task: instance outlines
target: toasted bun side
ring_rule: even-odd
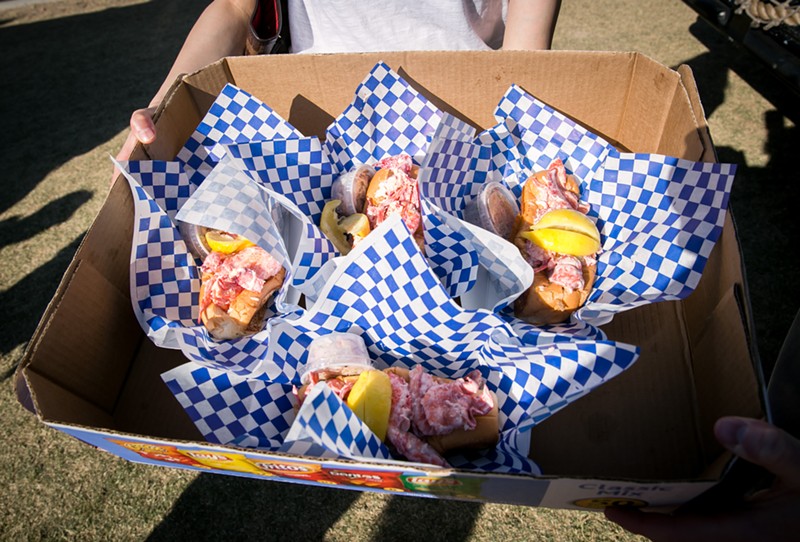
[[[538,324],[553,324],[563,322],[576,310],[584,304],[593,286],[596,273],[596,265],[583,265],[584,289],[567,291],[563,286],[552,282],[542,273],[535,274],[533,285],[515,300],[514,309],[515,315],[531,323]]]
[[[521,197],[520,213],[519,217],[520,221],[526,225],[525,229],[529,229],[533,224],[534,218],[538,215],[540,210],[547,210],[544,203],[547,198],[547,192],[549,184],[545,179],[548,171],[544,170],[535,173],[529,177],[523,186]],[[566,180],[566,190],[580,197],[580,188],[577,181],[573,175],[567,173]],[[516,232],[524,231],[521,226],[520,222],[518,222]]]
[[[572,192],[580,197],[580,189],[579,184],[575,176],[571,174],[566,174],[566,189],[571,192]]]
[[[376,193],[379,189],[381,183],[393,175],[392,168],[384,168],[377,171],[370,181],[366,195],[368,203],[372,205],[377,205],[384,199],[376,196]],[[415,163],[411,169],[409,175],[412,179],[417,179],[419,168]]]
[[[536,273],[531,287],[518,297],[514,305],[515,315],[531,323],[538,324],[554,324],[563,322],[586,301],[594,283],[597,265],[582,265],[584,288],[580,290],[568,290],[560,285],[551,283],[544,273]],[[529,241],[519,235],[529,230],[546,200],[546,182],[544,178],[546,171],[540,171],[531,176],[523,186],[520,215],[517,216],[513,242],[524,255],[526,245]],[[579,196],[580,190],[576,180],[572,175],[567,175],[567,189]]]
[[[390,168],[383,168],[385,169],[378,170],[372,178],[369,183],[366,195],[367,201],[367,205],[379,205],[384,198],[376,195],[382,182],[390,177],[392,173]]]
[[[521,197],[520,213],[517,225],[517,232],[523,231],[530,228],[533,223],[534,218],[539,214],[539,210],[545,207],[547,195],[547,183],[543,180],[548,172],[544,170],[536,173],[529,177],[523,186]]]
[[[377,171],[371,180],[367,190],[367,207],[379,205],[385,197],[381,194],[377,194],[382,182],[391,177],[393,171],[389,168],[384,168]],[[422,220],[419,226],[412,234],[421,251],[424,253],[425,244]],[[416,164],[411,167],[410,177],[414,179],[418,178],[419,167]]]
[[[493,448],[499,440],[499,412],[497,398],[495,393],[491,392],[494,404],[492,411],[485,415],[476,417],[476,427],[472,430],[458,429],[448,434],[429,436],[425,439],[439,454],[445,454],[451,451],[462,449],[478,449]]]
[[[458,429],[446,435],[425,436],[425,440],[440,454],[460,449],[482,449],[494,447],[499,440],[499,414],[498,401],[496,395],[490,391],[493,401],[493,408],[488,414],[475,417],[477,424],[475,429],[471,430]],[[388,373],[393,373],[407,381],[411,380],[408,369],[395,367],[383,370]],[[433,376],[434,380],[441,383],[452,381],[446,378]]]
[[[285,271],[282,267],[277,274],[266,281],[260,292],[245,290],[234,299],[227,312],[213,302],[200,315],[203,323],[214,338],[220,340],[232,339],[256,332],[260,329],[265,311],[265,305],[270,296],[282,286],[285,276]],[[201,300],[204,293],[205,279],[200,292]],[[262,318],[256,318],[259,313]]]
[[[424,231],[422,226],[422,222],[420,222],[420,226],[417,229],[413,234],[414,241],[415,241],[423,255],[425,254],[425,244]]]
[[[201,319],[211,336],[218,340],[224,340],[231,339],[242,336],[244,333],[242,326],[228,315],[228,313],[216,304],[210,304],[201,315]]]

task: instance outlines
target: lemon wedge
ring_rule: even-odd
[[[351,235],[354,239],[354,244],[364,238],[371,231],[369,221],[366,215],[362,213],[357,213],[346,217],[339,222],[340,229],[346,234]]]
[[[339,252],[345,255],[349,253],[351,247],[344,234],[344,232],[339,225],[339,217],[336,209],[341,204],[341,200],[334,199],[327,202],[323,209],[320,221],[320,229],[334,245]]]
[[[382,371],[374,370],[368,370],[361,373],[352,388],[347,398],[346,403],[351,409],[370,429],[379,439],[384,440],[386,435],[391,407],[392,388],[389,376]]]
[[[532,226],[530,231],[521,233],[520,235],[549,251],[581,257],[591,255],[599,251],[601,246],[599,231],[594,223],[584,214],[572,209],[557,209],[545,213],[537,223]]]
[[[254,246],[254,243],[239,235],[217,230],[208,230],[205,235],[206,242],[211,250],[226,254],[230,254],[238,251],[250,246]]]
[[[335,199],[330,201],[324,206],[320,221],[320,229],[334,245],[339,252],[344,255],[348,254],[352,248],[352,246],[365,237],[370,231],[370,225],[366,214],[358,213],[342,218],[338,215],[337,208],[340,204],[341,200]],[[353,238],[353,244],[348,239],[348,235]]]

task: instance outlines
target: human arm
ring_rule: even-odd
[[[527,50],[550,49],[561,3],[561,0],[509,0],[503,44],[503,50]]]
[[[191,73],[226,56],[243,54],[247,35],[249,22],[257,0],[213,0],[202,13],[193,26],[166,77],[146,108],[134,111],[130,119],[130,132],[117,157],[121,160],[127,159],[137,142],[148,144],[155,140],[156,132],[152,117],[156,109],[174,81],[180,74]]]
[[[775,475],[775,481],[770,488],[753,496],[736,509],[713,515],[671,515],[655,513],[647,513],[634,509],[606,508],[606,517],[631,532],[642,535],[658,542],[675,541],[688,542],[706,540],[732,541],[745,540],[775,541],[796,539],[800,524],[800,442],[784,431],[764,421],[737,417],[725,417],[717,421],[714,429],[716,437],[723,446],[747,461],[763,467]]]

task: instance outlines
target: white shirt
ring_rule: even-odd
[[[499,49],[502,44],[508,0],[417,0],[413,2],[386,0],[289,0],[289,21],[293,53],[367,52],[413,50],[474,50]]]

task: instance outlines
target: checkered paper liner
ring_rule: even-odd
[[[270,190],[284,196],[307,216],[305,239],[309,245],[297,248],[306,257],[296,262],[294,284],[312,303],[337,264],[330,261],[340,255],[318,227],[323,207],[331,197],[331,187],[337,176],[361,164],[371,164],[384,157],[405,153],[413,157],[418,165],[423,163],[430,140],[441,130],[452,131],[462,129],[464,123],[440,111],[384,63],[378,63],[357,88],[352,102],[328,129],[323,147],[315,138],[293,137],[289,139],[276,138],[270,141],[242,142],[243,137],[228,132],[228,138],[241,143],[220,145],[220,153],[232,156],[236,165]],[[453,296],[458,296],[474,287],[480,264],[479,257],[458,229],[453,229],[451,221],[437,215],[422,202],[423,227],[429,263]]]
[[[356,333],[363,337],[376,367],[400,366],[408,368],[418,364],[435,375],[456,378],[479,368],[499,402],[501,440],[495,449],[448,458],[454,467],[495,472],[539,473],[538,467],[527,459],[527,431],[534,425],[629,367],[639,356],[637,347],[600,339],[550,338],[538,346],[533,338],[538,329],[516,321],[516,328],[489,310],[467,310],[454,303],[429,266],[401,219],[393,216],[378,228],[379,235],[370,236],[342,260],[314,306],[294,320],[272,319],[264,372],[274,376],[271,383],[246,377],[230,376],[190,363],[164,374],[163,378],[208,441],[223,444],[254,444],[260,448],[317,457],[386,460],[387,451],[369,430],[333,393],[315,388],[298,414],[289,391],[291,385],[301,385],[300,377],[307,361],[307,348],[314,338],[334,331]],[[257,394],[264,413],[254,414],[251,397]],[[264,423],[255,427],[257,415]]]
[[[186,202],[193,190],[180,163],[159,161],[137,162],[115,162],[126,178],[133,194],[135,219],[131,256],[130,283],[133,308],[138,320],[150,339],[157,345],[169,348],[178,348],[176,335],[182,328],[194,326],[196,317],[192,308],[198,304],[200,278],[198,268],[176,226],[175,217],[179,208]]]
[[[736,167],[731,164],[702,163],[657,154],[621,153],[609,143],[514,85],[505,94],[495,112],[498,124],[472,140],[451,137],[432,142],[427,158],[432,176],[420,186],[424,196],[432,205],[457,218],[462,218],[465,207],[488,181],[502,182],[520,199],[525,180],[533,173],[545,169],[557,158],[563,161],[568,172],[575,176],[581,187],[581,199],[590,205],[589,215],[596,223],[601,234],[602,248],[598,256],[597,278],[587,303],[573,315],[570,323],[557,327],[562,331],[599,326],[611,320],[614,314],[648,303],[685,298],[696,288],[709,255],[721,233]],[[492,254],[499,260],[516,263],[507,268],[519,269],[521,257],[515,246],[480,228],[472,228],[470,242],[492,246],[480,254]],[[498,274],[511,300],[527,288],[523,274]],[[482,305],[495,311],[503,307]],[[490,262],[482,266],[492,270]]]
[[[240,171],[227,165],[224,156],[222,162],[212,170],[201,186],[195,187],[190,183],[181,163],[152,161],[117,163],[128,181],[134,196],[135,225],[131,259],[131,294],[134,311],[144,331],[153,342],[160,347],[180,349],[188,358],[211,368],[229,370],[236,374],[269,378],[261,369],[261,360],[266,353],[266,326],[256,334],[231,341],[214,341],[197,319],[200,283],[198,264],[181,237],[177,222],[192,223],[244,235],[274,256],[287,270],[284,285],[272,299],[266,313],[267,327],[271,318],[279,314],[291,315],[300,308],[286,300],[292,276],[288,253],[275,221],[277,204],[259,185],[243,177]]]
[[[210,443],[235,445],[250,448],[279,449],[293,420],[286,414],[292,411],[296,402],[291,393],[292,386],[238,375],[227,370],[210,368],[192,361],[161,375],[162,379],[206,439]]]
[[[286,299],[292,279],[291,253],[280,234],[286,207],[240,170],[231,165],[233,157],[226,153],[226,146],[242,142],[251,143],[279,138],[299,140],[303,135],[259,100],[229,84],[221,92],[195,131],[173,161],[133,161],[119,164],[134,193],[136,224],[131,262],[131,287],[134,310],[140,323],[150,339],[158,346],[181,349],[188,358],[211,368],[225,369],[241,375],[269,377],[260,373],[260,361],[266,351],[266,330],[232,341],[214,341],[203,326],[198,325],[196,311],[199,299],[199,271],[177,228],[178,220],[240,234],[254,241],[279,260],[287,271],[284,287],[275,295],[266,315],[267,324],[277,314],[290,314],[299,308]]]
[[[303,137],[300,132],[263,102],[233,85],[227,84],[221,91],[198,126],[177,155],[176,160],[183,164],[189,180],[195,186],[199,185],[225,153],[224,145]]]
[[[354,99],[327,130],[325,145],[336,175],[340,174],[363,164],[368,164],[383,157],[406,153],[420,164],[425,154],[430,141],[442,119],[443,113],[386,64],[379,61],[357,88]]]

